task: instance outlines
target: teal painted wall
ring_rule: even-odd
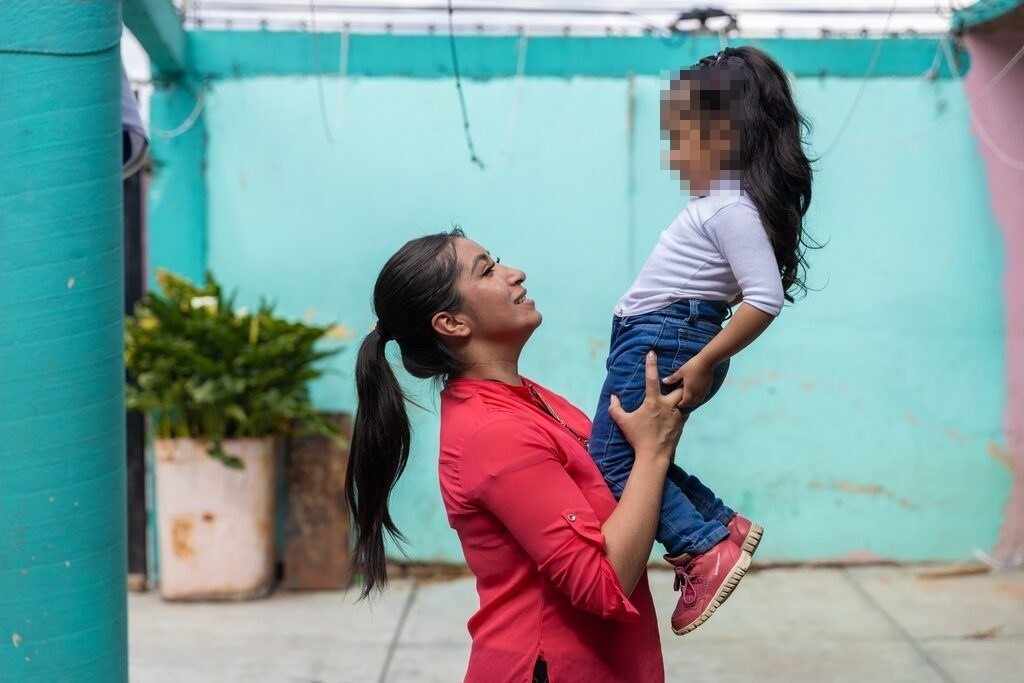
[[[811,285],[822,289],[787,309],[764,337],[735,360],[727,388],[690,422],[678,458],[733,504],[766,524],[765,559],[793,560],[846,557],[961,559],[996,542],[1011,475],[989,452],[999,447],[1004,400],[1002,246],[992,217],[960,83],[920,78],[933,52],[923,62],[906,66],[906,75],[871,79],[838,146],[819,163],[810,228],[828,247],[812,255]],[[322,127],[315,76],[261,76],[213,80],[205,106],[208,264],[222,281],[238,286],[243,303],[271,296],[287,314],[343,323],[360,337],[373,323],[369,302],[374,277],[386,258],[406,239],[457,224],[507,263],[522,267],[545,321],[525,353],[522,371],[591,411],[600,385],[612,304],[634,276],[657,236],[686,201],[658,161],[661,145],[656,123],[660,82],[656,74],[637,77],[632,108],[628,78],[502,77],[464,82],[476,145],[487,170],[469,164],[453,81],[445,77],[321,77],[333,144]],[[417,560],[461,560],[458,544],[444,517],[436,480],[437,418],[428,411],[416,413],[415,444],[409,468],[395,495],[396,517]],[[860,79],[806,76],[794,82],[801,105],[816,126],[812,144],[820,152],[828,148],[861,89]],[[357,338],[314,392],[324,409],[353,409],[352,367]],[[410,384],[433,406],[430,384]]]

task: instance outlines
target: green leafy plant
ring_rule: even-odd
[[[156,435],[162,438],[198,438],[210,441],[210,455],[231,467],[242,468],[241,460],[222,451],[223,439],[319,433],[340,440],[336,426],[315,411],[309,397],[307,383],[323,374],[313,366],[341,349],[320,350],[316,343],[332,333],[332,328],[287,321],[273,315],[273,307],[262,301],[257,312],[234,308],[234,294],[227,297],[209,272],[203,288],[165,270],[156,275],[162,296],[150,292],[126,320],[126,365],[132,378],[127,387],[127,407],[151,414]]]

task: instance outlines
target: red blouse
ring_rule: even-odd
[[[537,656],[545,658],[551,682],[558,683],[664,682],[664,667],[655,610],[645,574],[627,599],[606,556],[602,527],[617,503],[577,435],[588,437],[591,421],[565,399],[523,378],[523,387],[488,380],[454,379],[441,394],[440,485],[450,524],[457,533],[468,565],[476,577],[480,607],[467,623],[473,642],[465,683],[530,683]],[[559,423],[530,392],[531,385],[565,425]]]

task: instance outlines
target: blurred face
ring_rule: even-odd
[[[523,271],[503,265],[481,246],[469,239],[458,238],[455,245],[460,274],[458,285],[463,304],[457,316],[468,329],[473,340],[501,343],[507,343],[521,346],[541,323],[542,317],[524,286],[526,276]]]
[[[690,89],[685,86],[663,93],[661,123],[663,135],[668,141],[669,147],[663,158],[671,171],[679,175],[680,180],[686,182],[696,189],[707,189],[711,181],[721,176],[726,161],[729,157],[734,144],[734,132],[728,119],[715,117],[709,112],[702,112],[693,105]]]

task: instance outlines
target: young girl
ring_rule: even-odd
[[[644,399],[644,359],[649,350],[656,351],[665,389],[682,385],[681,411],[686,415],[710,399],[723,384],[731,357],[756,339],[779,314],[784,300],[793,301],[790,290],[806,290],[800,273],[805,266],[802,221],[810,203],[812,171],[800,137],[808,123],[796,109],[784,72],[768,55],[752,47],[728,48],[675,75],[661,99],[662,136],[669,140],[668,164],[694,196],[661,237],[633,285],[618,302],[613,322],[606,377],[593,424],[589,451],[615,495],[620,496],[633,464],[633,452],[607,412],[613,395],[627,411],[637,407]],[[672,464],[663,489],[657,540],[666,548],[665,559],[675,568],[675,589],[682,592],[672,618],[672,631],[681,636],[699,627],[731,593],[748,568],[764,529],[732,511],[696,477]],[[742,300],[733,316],[730,308]]]

